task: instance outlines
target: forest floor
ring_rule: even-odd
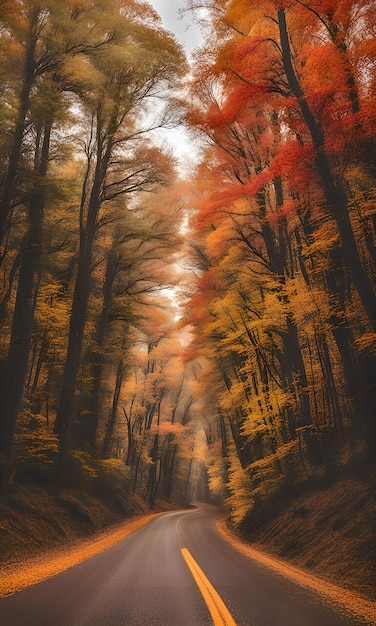
[[[375,534],[375,501],[374,482],[370,475],[372,468],[364,465],[340,470],[328,477],[313,481],[299,490],[287,492],[257,510],[248,518],[241,531],[233,529],[229,532],[222,522],[222,531],[228,538],[253,548],[313,574],[324,580],[357,593],[368,600],[375,600],[376,561]],[[171,505],[161,502],[156,510],[151,512],[140,498],[132,497],[120,503],[108,502],[82,492],[68,491],[57,494],[33,483],[25,483],[9,490],[0,502],[0,597],[12,593],[75,564],[78,552],[81,561],[112,545],[146,523],[159,511],[173,509]]]

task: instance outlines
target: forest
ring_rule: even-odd
[[[375,439],[376,214],[375,5],[367,0],[205,0],[188,0],[185,9],[195,16],[205,40],[189,62],[176,38],[163,28],[158,14],[146,1],[124,0],[0,0],[0,157],[1,315],[0,470],[2,493],[32,481],[47,490],[75,488],[104,497],[136,496],[153,509],[160,501],[187,503],[193,498],[208,498],[229,508],[233,525],[245,528],[257,507],[318,478],[356,466],[370,467]],[[182,125],[198,147],[195,165],[183,171],[159,132]]]

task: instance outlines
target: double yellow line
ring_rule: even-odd
[[[209,610],[215,626],[236,626],[236,624],[224,603],[199,566],[190,553],[185,547],[181,551],[183,557],[197,584]]]

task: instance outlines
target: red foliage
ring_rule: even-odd
[[[298,208],[295,202],[292,199],[287,201],[282,205],[278,209],[275,213],[269,213],[267,217],[268,221],[272,224],[276,224],[280,220],[291,215],[295,214]]]
[[[272,177],[279,176],[283,176],[286,180],[291,190],[303,190],[310,184],[315,177],[314,156],[314,151],[311,144],[302,145],[295,140],[290,140],[280,144],[279,151],[273,159],[270,168],[270,174]]]

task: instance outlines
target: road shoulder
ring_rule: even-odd
[[[216,528],[219,534],[233,546],[237,550],[248,558],[258,562],[262,566],[277,572],[282,576],[286,577],[293,581],[297,584],[318,594],[334,603],[340,608],[344,609],[356,617],[360,617],[371,625],[376,625],[376,604],[347,589],[342,588],[328,581],[321,579],[306,571],[296,567],[285,561],[276,558],[255,548],[235,535],[227,526],[225,518],[220,518],[216,523]]]

